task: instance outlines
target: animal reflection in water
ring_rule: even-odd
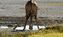
[[[23,30],[25,30],[28,19],[30,18],[30,22],[29,29],[32,30],[33,29],[32,26],[32,18],[34,17],[37,24],[37,21],[37,12],[38,8],[37,5],[36,0],[31,0],[27,2],[25,6],[26,15],[26,19],[25,24]],[[38,25],[37,25],[38,29],[39,29]],[[17,27],[16,25],[14,29]]]

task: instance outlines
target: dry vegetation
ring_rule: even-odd
[[[53,27],[47,27],[44,29],[43,29],[36,31],[31,31],[19,32],[13,32],[1,31],[0,33],[0,37],[63,37],[63,28],[62,30],[63,26],[55,26]]]

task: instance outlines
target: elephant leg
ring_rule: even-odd
[[[35,24],[37,24],[37,16],[35,16],[35,22],[36,20]],[[37,25],[38,30],[39,29],[39,25]]]
[[[32,30],[33,29],[32,24],[32,15],[30,18],[30,22],[29,29]]]
[[[26,19],[25,24],[23,30],[25,30],[26,26],[29,16],[26,16]]]

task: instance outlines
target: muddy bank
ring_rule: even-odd
[[[63,17],[38,17],[37,22],[37,24],[34,23],[36,22],[34,18],[33,20],[33,24],[38,25],[48,25],[59,24],[63,24]],[[0,24],[3,25],[13,25],[17,24],[20,25],[24,25],[25,21],[25,17],[0,17]],[[30,21],[29,19],[27,25],[31,24],[29,23]]]

